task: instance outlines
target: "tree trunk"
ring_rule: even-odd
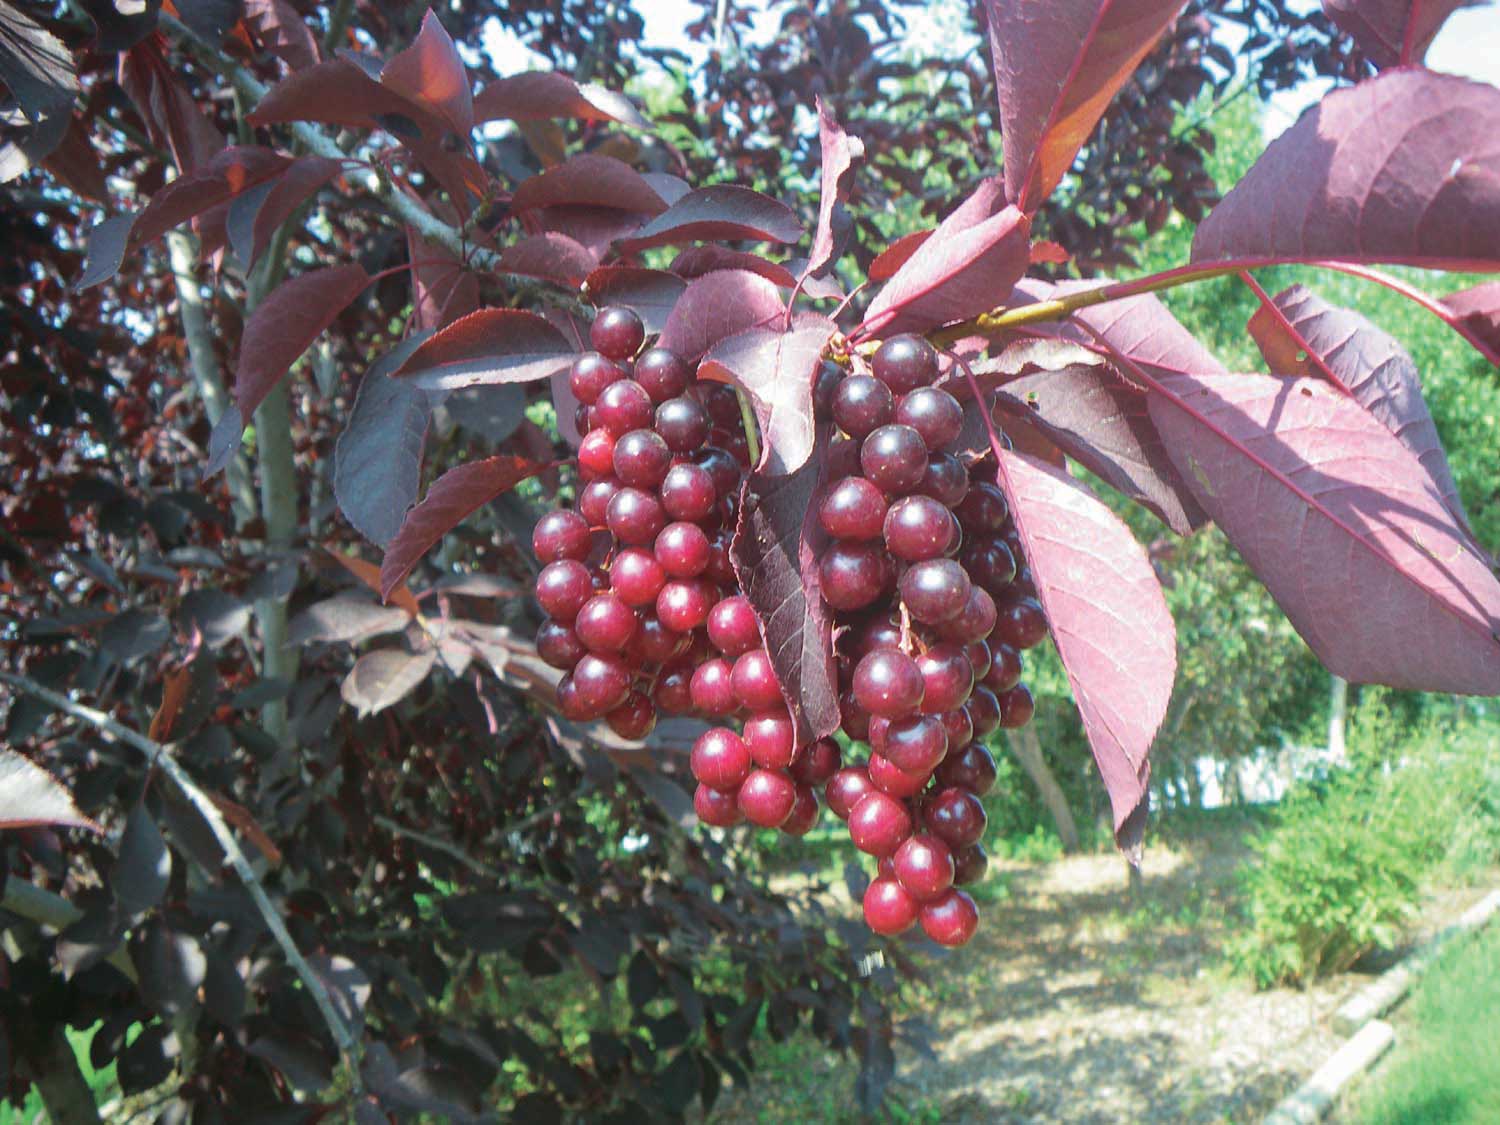
[[[1034,728],[1029,725],[1020,729],[1007,732],[1009,748],[1038,789],[1041,798],[1053,819],[1065,851],[1072,852],[1079,850],[1080,841],[1075,822],[1062,790],[1045,761],[1039,739]]]
[[[1328,752],[1337,762],[1346,761],[1346,732],[1348,685],[1347,681],[1335,675],[1330,675],[1330,706],[1328,732]]]
[[[42,1053],[25,1059],[21,1068],[23,1076],[31,1080],[46,1109],[50,1121],[70,1125],[90,1125],[101,1121],[94,1095],[83,1075],[63,1025],[57,1024],[50,1029]]]

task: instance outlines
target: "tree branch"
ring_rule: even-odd
[[[35,697],[146,754],[152,765],[159,768],[203,817],[243,883],[286,960],[308,990],[346,1062],[350,1081],[357,1093],[362,1086],[359,1068],[360,1048],[347,1023],[337,1011],[327,989],[298,948],[281,915],[214,802],[190,779],[167,745],[156,742],[102,712],[79,703],[24,676],[0,671],[0,681]]]

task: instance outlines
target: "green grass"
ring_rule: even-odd
[[[77,1057],[81,1073],[93,1092],[97,1104],[103,1104],[119,1092],[116,1076],[116,1065],[112,1060],[103,1070],[96,1070],[90,1060],[90,1044],[102,1021],[87,1029],[80,1031],[69,1028],[66,1033]],[[27,1095],[19,1110],[7,1100],[0,1100],[0,1125],[30,1125],[34,1122],[42,1123],[48,1120],[40,1097],[33,1088]],[[133,1029],[127,1038],[131,1039],[139,1032]]]
[[[1409,1005],[1408,1021],[1399,1030],[1395,1053],[1357,1103],[1352,1119],[1367,1125],[1468,1125],[1500,1121],[1500,1052],[1495,1048],[1494,1031],[1500,1024],[1500,927],[1492,926],[1477,939],[1447,953],[1420,982]]]

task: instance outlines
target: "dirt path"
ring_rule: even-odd
[[[1221,948],[1234,921],[1234,871],[1244,854],[1235,834],[1173,847],[1158,843],[1146,853],[1142,896],[1134,908],[1126,900],[1126,866],[1118,856],[1084,856],[1038,865],[993,865],[991,879],[1004,887],[997,900],[982,904],[982,931],[969,948],[934,961],[930,994],[919,1007],[935,1031],[936,1062],[901,1050],[898,1092],[920,1120],[964,1125],[1049,1121],[1085,1125],[1132,1121],[1203,1123],[1255,1121],[1317,1066],[1340,1041],[1327,1022],[1341,1001],[1370,978],[1355,972],[1300,990],[1258,992],[1224,973]],[[813,1089],[800,1091],[804,1104],[842,1107],[818,1120],[855,1119],[848,1107],[853,1062],[803,1056]],[[723,1102],[713,1121],[778,1121],[789,1108],[759,1091]],[[1422,913],[1436,924],[1458,912],[1477,892],[1457,891],[1434,896]]]

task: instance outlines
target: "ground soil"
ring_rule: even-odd
[[[1314,1070],[1341,1041],[1329,1024],[1336,1007],[1394,959],[1390,955],[1303,990],[1258,991],[1227,973],[1222,945],[1237,921],[1235,868],[1247,858],[1240,831],[1172,844],[1158,842],[1147,850],[1135,900],[1130,899],[1127,866],[1118,855],[1087,855],[1038,864],[1000,863],[990,869],[1001,899],[983,904],[981,932],[968,948],[933,961],[930,993],[918,1007],[935,1029],[935,1061],[901,1050],[897,1090],[916,1120],[969,1125],[1021,1122],[1066,1122],[1079,1125],[1142,1121],[1195,1123],[1256,1121]],[[810,1045],[800,1060],[804,1082],[830,1087],[796,1094],[813,1119],[851,1119],[853,1063]],[[712,1121],[776,1121],[792,1110],[757,1082],[755,1092],[723,1099]],[[1410,939],[1417,941],[1458,914],[1483,891],[1459,889],[1432,894]]]

